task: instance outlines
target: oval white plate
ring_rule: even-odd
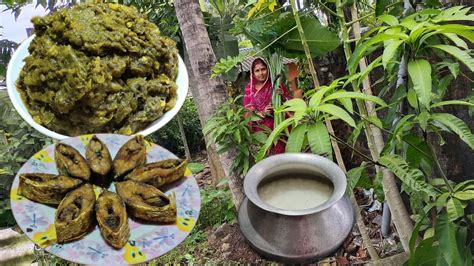
[[[130,237],[128,242],[122,249],[115,249],[108,245],[101,236],[100,231],[97,225],[81,239],[64,244],[55,244],[56,234],[54,225],[55,213],[57,207],[34,202],[18,194],[19,178],[20,173],[49,173],[54,174],[58,173],[54,159],[54,153],[55,143],[33,155],[18,172],[13,182],[10,194],[11,206],[14,216],[20,228],[35,244],[45,247],[45,250],[66,260],[82,264],[93,265],[124,265],[145,262],[165,254],[180,244],[190,233],[198,218],[201,204],[199,187],[192,173],[187,168],[185,175],[181,180],[169,185],[163,192],[168,195],[174,192],[176,196],[177,220],[175,224],[159,224],[135,219],[129,216]],[[115,134],[95,134],[108,148],[113,159],[120,147],[132,137]],[[166,159],[177,158],[173,153],[153,143],[147,142],[147,163],[155,162]],[[86,147],[93,135],[83,135],[60,141],[75,148],[84,156]],[[109,190],[114,191],[114,184]]]
[[[21,98],[21,97],[16,88],[16,82],[19,77],[19,74],[24,64],[24,59],[29,55],[28,48],[35,35],[33,35],[24,41],[17,49],[12,56],[8,66],[6,81],[7,90],[14,107],[23,119],[30,125],[41,133],[52,138],[61,140],[70,137],[53,131],[35,122],[32,118]],[[183,61],[178,54],[178,76],[176,81],[177,87],[177,101],[175,107],[165,113],[158,119],[136,134],[148,135],[158,130],[166,124],[178,113],[184,102],[188,92],[188,87],[189,83],[187,70]]]

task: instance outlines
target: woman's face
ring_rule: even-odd
[[[268,73],[267,67],[264,64],[260,63],[256,63],[253,73],[255,77],[258,82],[262,82],[262,83],[266,81]]]

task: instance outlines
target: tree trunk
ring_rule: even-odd
[[[393,173],[386,169],[382,169],[383,177],[382,184],[386,200],[392,212],[392,218],[399,235],[403,247],[406,252],[409,253],[409,242],[413,229],[413,223],[403,202]],[[381,131],[382,130],[370,124],[367,128],[369,147],[372,146],[371,150],[371,155],[373,160],[377,161],[384,146],[384,142]],[[366,101],[365,104],[367,116],[377,116],[373,102]],[[371,86],[368,76],[363,82],[363,91],[365,94],[372,95]],[[352,26],[355,40],[361,38],[360,31],[360,26],[359,22],[355,22]],[[352,20],[358,20],[358,15],[355,2],[351,8]],[[361,72],[365,70],[367,65],[364,57],[359,63],[360,70]],[[368,137],[372,135],[372,139]],[[377,169],[379,172],[381,169]]]
[[[211,68],[215,65],[216,60],[207,31],[205,27],[202,13],[199,4],[198,0],[176,0],[174,2],[176,13],[188,55],[192,71],[194,75],[197,87],[192,90],[200,118],[201,123],[203,126],[214,113],[218,106],[225,102],[227,96],[225,86],[220,76],[211,80]],[[211,160],[211,167],[222,167],[225,176],[229,177],[229,184],[234,202],[237,208],[239,207],[243,197],[242,186],[242,179],[230,171],[230,164],[234,159],[233,152],[224,153],[219,156],[211,146],[208,150],[208,156]],[[214,175],[218,178],[222,177],[215,171]]]

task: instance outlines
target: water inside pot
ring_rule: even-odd
[[[302,210],[316,207],[327,201],[333,193],[334,189],[333,184],[326,178],[322,176],[317,176],[313,175],[296,173],[297,174],[288,174],[267,178],[260,183],[257,190],[261,199],[268,204],[274,207],[287,210]]]

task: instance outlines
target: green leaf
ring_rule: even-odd
[[[445,36],[453,42],[457,46],[465,49],[466,51],[468,48],[468,46],[465,41],[458,37],[456,34],[452,33],[444,33],[443,35]]]
[[[456,237],[455,224],[451,222],[448,218],[446,214],[442,213],[442,214],[438,216],[438,221],[436,227],[436,235],[439,242],[439,249],[443,255],[448,265],[462,265],[462,258],[460,257],[459,248],[457,244]]]
[[[267,135],[264,132],[260,131],[252,134],[253,137],[258,143],[263,144],[265,143],[267,139]]]
[[[257,162],[258,161],[262,160],[265,156],[269,148],[272,146],[273,142],[279,138],[282,131],[288,127],[289,125],[293,123],[294,119],[295,118],[291,117],[283,121],[275,128],[273,130],[269,137],[267,139],[265,143],[260,149],[256,157]]]
[[[188,167],[193,174],[199,173],[200,172],[204,169],[204,165],[200,163],[188,163]]]
[[[341,98],[337,99],[347,111],[351,114],[353,114],[353,107],[352,100],[349,98]]]
[[[354,127],[356,126],[354,119],[343,109],[335,105],[331,104],[322,104],[315,109],[318,110],[322,112],[330,114],[342,120],[351,126]]]
[[[469,200],[474,200],[474,190],[469,190],[465,191],[461,191],[457,192],[454,193],[454,197],[460,200],[468,201]]]
[[[471,57],[467,52],[462,50],[457,47],[449,45],[444,45],[441,44],[437,45],[431,45],[427,47],[439,49],[445,52],[450,54],[467,66],[470,70],[470,71],[474,72],[474,58]]]
[[[388,0],[376,0],[375,11],[375,15],[378,17],[382,15],[387,9],[386,8],[389,3],[390,5],[390,1]],[[384,15],[387,16],[389,15]],[[390,23],[389,25],[391,25]]]
[[[405,184],[413,190],[427,193],[430,196],[435,196],[437,193],[433,186],[424,181],[425,178],[423,174],[420,170],[415,168],[411,168],[407,163],[401,156],[397,155],[384,155],[379,159],[379,163],[383,165],[389,169]]]
[[[307,107],[306,103],[304,100],[297,98],[296,98],[285,102],[282,107],[282,111],[302,112],[305,112]]]
[[[355,187],[359,181],[360,177],[361,179],[362,174],[365,170],[366,166],[366,164],[364,161],[360,166],[349,170],[346,174],[347,178],[347,191],[348,193],[352,193],[352,191]]]
[[[368,95],[364,93],[356,92],[339,91],[331,94],[324,98],[322,102],[326,102],[330,100],[345,98],[358,99],[369,101],[376,103],[381,106],[386,107],[387,107],[387,104],[380,98],[376,96],[370,95]]]
[[[451,114],[445,113],[436,113],[431,115],[431,119],[442,124],[447,127],[455,133],[472,149],[474,149],[474,136],[471,132],[469,128],[462,120]]]
[[[474,107],[474,103],[466,102],[468,101],[456,100],[449,100],[447,101],[443,101],[435,103],[430,106],[430,108],[433,108],[448,105],[465,105]]]
[[[430,64],[427,60],[423,59],[419,59],[408,62],[408,71],[410,78],[413,83],[415,92],[417,93],[418,100],[423,107],[428,108],[431,100],[431,87],[432,89],[431,80],[431,68]]]
[[[397,40],[390,42],[384,49],[384,50],[382,58],[382,62],[384,69],[386,69],[388,64],[396,54],[397,51],[399,46],[405,41],[402,40]]]
[[[287,141],[286,148],[285,152],[300,152],[302,148],[307,128],[307,124],[301,124],[293,128]]]
[[[334,89],[330,86],[321,86],[311,97],[308,106],[313,110],[317,108],[321,102],[322,98],[326,92],[332,89]]]
[[[381,171],[377,171],[375,176],[374,183],[374,191],[378,201],[383,202],[385,199],[385,193],[384,195],[382,180],[383,182],[383,172]]]
[[[374,69],[380,66],[381,65],[382,57],[383,56],[379,56],[379,57],[372,61],[361,73],[358,80],[358,87],[363,82],[373,69]]]
[[[447,210],[448,216],[450,221],[453,221],[464,215],[464,209],[461,202],[458,199],[454,198],[450,198],[447,202],[446,208]]]
[[[399,23],[398,19],[395,16],[387,14],[386,14],[376,17],[379,19],[389,25],[392,26],[398,25]]]
[[[390,34],[386,33],[379,33],[373,37],[372,37],[363,43],[358,43],[356,47],[347,64],[347,68],[349,71],[349,73],[354,73],[361,58],[365,56],[367,51],[378,46],[381,42],[394,39],[397,40],[399,39],[404,40],[408,39],[407,35],[403,33],[394,33]]]
[[[409,89],[407,95],[407,100],[410,106],[415,109],[418,109],[418,103],[417,96],[416,92],[412,89]]]
[[[440,13],[437,17],[433,18],[434,23],[435,22],[452,21],[474,21],[474,14],[470,14],[468,15],[466,14],[470,11],[470,7],[460,6],[455,6],[453,7],[445,10]]]
[[[335,49],[339,46],[340,42],[338,35],[328,29],[319,23],[319,20],[315,19],[311,16],[301,15],[300,19],[308,46],[311,54],[313,57],[323,55]],[[300,34],[297,29],[295,29],[289,33],[289,34],[282,38],[281,42],[286,49],[291,50],[295,50],[300,52],[304,52],[304,48],[300,36]]]
[[[329,135],[327,129],[323,123],[324,122],[318,122],[308,126],[307,136],[310,147],[313,153],[325,156],[332,158],[332,148]]]
[[[429,265],[436,265],[437,260],[443,256],[439,254],[439,248],[435,245],[436,237],[432,237],[423,240],[417,245],[415,250],[411,252],[409,259],[406,265],[410,266]]]

